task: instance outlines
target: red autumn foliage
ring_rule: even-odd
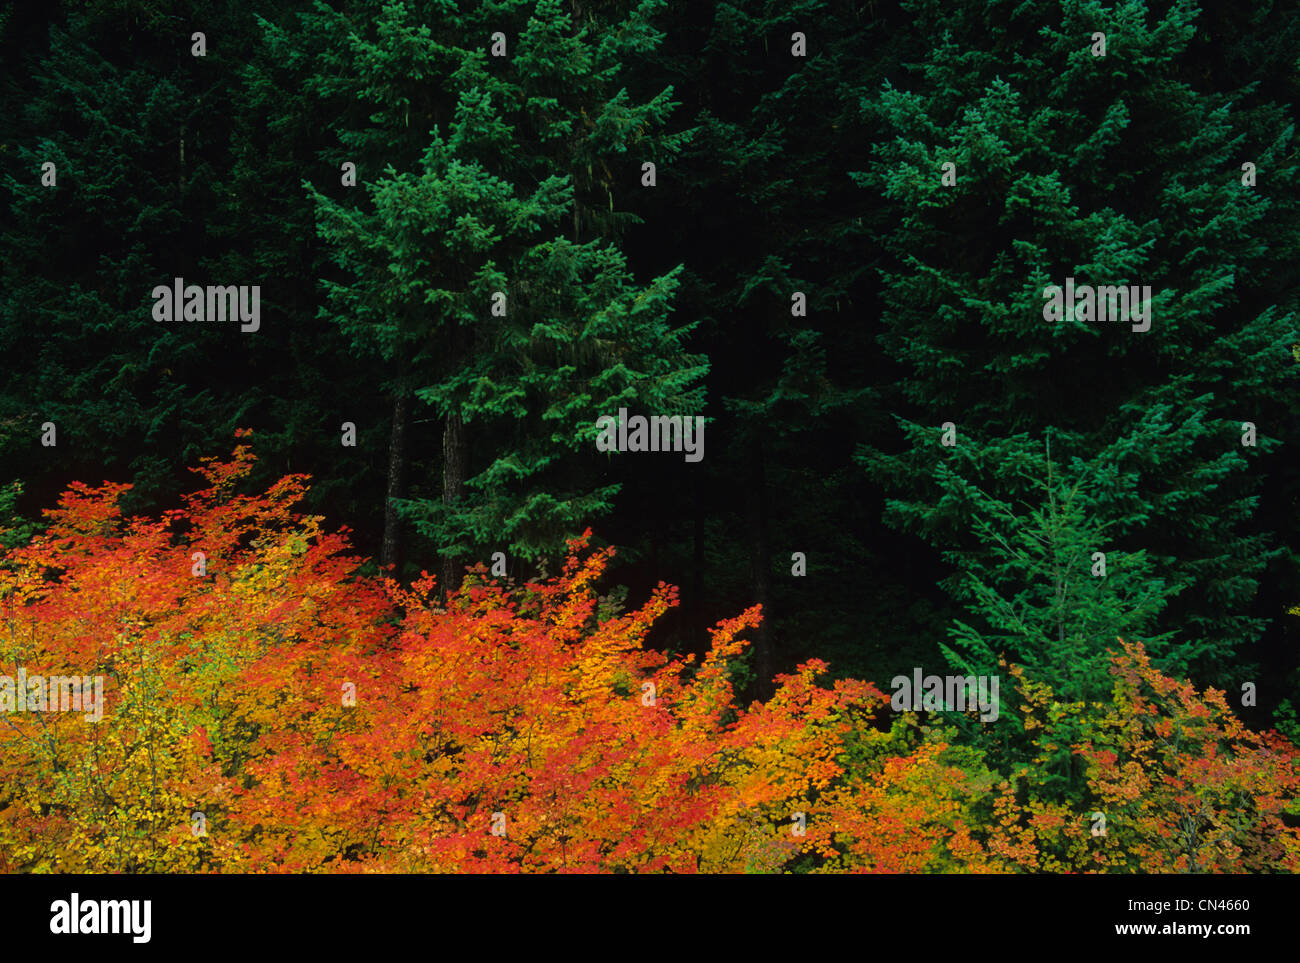
[[[578,538],[559,577],[518,585],[489,580],[481,567],[443,607],[428,575],[409,586],[360,575],[345,532],[326,533],[317,519],[294,513],[308,479],[288,475],[257,497],[236,492],[254,460],[242,444],[229,461],[206,461],[203,487],[157,519],[123,517],[117,505],[125,485],[71,486],[31,544],[7,551],[0,566],[1,672],[103,678],[102,719],[84,711],[0,712],[0,870],[9,871],[637,872],[1151,870],[1296,867],[1296,834],[1281,818],[1300,787],[1293,747],[1244,730],[1217,696],[1159,676],[1135,647],[1116,660],[1117,694],[1111,707],[1089,709],[1078,751],[1091,765],[1090,805],[1106,808],[1113,831],[1100,842],[1086,833],[1086,813],[1034,798],[1030,777],[1003,778],[979,754],[921,729],[910,716],[889,721],[886,696],[868,682],[820,683],[827,666],[815,659],[782,676],[767,702],[738,705],[731,672],[761,614],[756,607],[717,625],[704,658],[670,658],[644,646],[650,627],[677,599],[665,584],[635,611],[617,612],[597,589],[614,550],[592,551]],[[1022,679],[1031,721],[1051,700],[1041,687]]]

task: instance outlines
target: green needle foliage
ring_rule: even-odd
[[[869,167],[854,176],[889,211],[880,348],[898,363],[889,398],[904,432],[860,446],[858,460],[890,493],[888,521],[928,542],[967,575],[951,585],[970,617],[1006,631],[1007,610],[977,573],[998,571],[1023,533],[1019,507],[1026,472],[1043,484],[1043,439],[1049,431],[1079,488],[1092,539],[1113,538],[1129,553],[1131,599],[1117,594],[1107,606],[1133,606],[1129,616],[1077,621],[1078,631],[1109,633],[1129,621],[1171,641],[1170,659],[1226,682],[1264,627],[1250,607],[1267,564],[1283,550],[1255,518],[1262,484],[1295,400],[1290,347],[1297,337],[1296,291],[1277,255],[1295,250],[1295,134],[1286,114],[1242,89],[1212,89],[1200,67],[1195,6],[1180,1],[1157,13],[1142,3],[1067,2],[1049,19],[1046,5],[916,2],[905,4],[915,23],[915,60],[863,102],[865,120],[883,127]],[[1068,277],[1087,285],[1148,285],[1153,301],[1150,331],[1105,321],[1045,320],[1043,291]],[[1045,570],[1000,570],[1015,599],[1057,592],[1053,553]],[[1068,649],[1042,667],[1054,687],[1076,681],[1085,654]],[[958,426],[957,454],[939,443],[939,424]],[[1258,425],[1257,446],[1242,447],[1243,421]],[[1033,523],[1042,538],[1072,515]],[[1245,160],[1260,172],[1256,185],[1243,184]],[[1096,33],[1106,36],[1106,56],[1095,56]],[[984,629],[966,628],[961,638],[970,646]],[[1089,654],[1112,640],[1092,638]]]

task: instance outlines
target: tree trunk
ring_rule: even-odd
[[[447,507],[461,501],[466,475],[467,445],[463,421],[459,412],[448,412],[444,420],[443,445],[443,502]],[[444,594],[450,594],[458,589],[460,582],[459,566],[454,558],[444,557],[442,561],[442,585]]]
[[[748,452],[749,482],[747,502],[747,524],[751,561],[752,599],[762,606],[762,621],[754,637],[754,669],[757,675],[755,687],[760,698],[766,699],[772,694],[775,663],[772,624],[773,620],[764,461],[761,441],[755,437],[750,443]]]
[[[400,384],[395,393],[390,439],[389,458],[384,514],[384,522],[380,556],[381,565],[397,565],[400,560],[400,531],[396,500],[403,496],[406,459],[405,453],[407,424],[409,419],[410,396],[404,384]]]

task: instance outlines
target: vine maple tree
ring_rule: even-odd
[[[1300,847],[1284,816],[1300,788],[1295,750],[1276,736],[1245,731],[1218,696],[1159,675],[1131,645],[1115,660],[1116,686],[1112,704],[1059,706],[1047,688],[1013,667],[1026,703],[1024,721],[1047,757],[1064,731],[1083,734],[1071,747],[1088,764],[1089,805],[1105,811],[1110,832],[1100,839],[1087,833],[1086,813],[1037,793],[1034,766],[1005,776],[943,726],[889,713],[888,700],[873,684],[851,679],[820,684],[828,666],[814,659],[777,678],[773,697],[744,707],[737,702],[732,669],[762,615],[757,606],[716,625],[705,655],[670,657],[644,644],[655,621],[677,602],[676,590],[662,583],[638,609],[620,612],[598,589],[614,549],[588,550],[588,536],[575,540],[559,576],[525,584],[493,580],[480,565],[444,604],[430,575],[408,585],[361,574],[346,531],[326,533],[320,519],[295,512],[309,479],[290,474],[257,496],[238,493],[255,457],[243,442],[228,460],[204,460],[200,488],[159,518],[126,518],[118,506],[126,485],[70,486],[38,535],[0,557],[0,674],[102,676],[105,702],[99,722],[79,712],[0,712],[0,871],[540,872],[859,872],[1154,871],[1295,868]]]
[[[1059,703],[1049,686],[1026,678],[1023,668],[1011,667],[1025,699],[1024,728],[1036,734],[1037,759],[1015,776],[1028,799],[1022,807],[1006,803],[999,809],[1003,832],[995,848],[1014,865],[1036,870],[1102,872],[1295,872],[1300,869],[1300,753],[1276,732],[1252,732],[1229,709],[1223,692],[1210,688],[1200,692],[1189,682],[1168,677],[1153,667],[1142,644],[1120,639],[1121,651],[1112,654],[1113,691],[1109,703]],[[1064,732],[1072,734],[1071,751],[1086,762],[1087,792],[1082,805],[1073,806],[1048,800],[1035,790],[1047,781],[1042,767],[1056,753]]]

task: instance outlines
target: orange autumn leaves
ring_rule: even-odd
[[[1068,817],[1060,808],[1040,807],[1039,851],[1057,853],[1030,863],[1051,869],[1064,865],[1109,872],[1253,873],[1300,870],[1299,798],[1300,769],[1295,748],[1275,732],[1256,733],[1245,728],[1229,708],[1222,692],[1211,689],[1199,692],[1190,683],[1169,678],[1154,670],[1141,645],[1126,644],[1113,661],[1114,686],[1110,705],[1088,711],[1082,704],[1062,705],[1051,702],[1051,691],[1021,680],[1027,700],[1026,717],[1050,735],[1038,744],[1048,743],[1055,719],[1078,732],[1075,753],[1085,761],[1092,806],[1106,817],[1107,832],[1101,837],[1067,839]]]
[[[1090,770],[1085,807],[1042,798],[1032,767],[999,775],[981,753],[909,715],[895,716],[878,688],[852,679],[821,685],[826,667],[815,659],[782,677],[768,702],[739,706],[729,670],[760,615],[755,608],[717,626],[705,657],[668,657],[644,646],[650,627],[677,599],[663,584],[636,611],[616,612],[597,590],[612,550],[590,552],[579,539],[559,577],[522,586],[497,584],[479,570],[443,608],[428,577],[410,586],[359,576],[346,537],[292,511],[307,488],[304,476],[287,476],[259,497],[236,494],[253,458],[242,444],[229,461],[207,461],[202,488],[159,519],[123,518],[116,505],[123,486],[72,486],[32,544],[6,552],[0,570],[0,673],[102,675],[106,702],[102,722],[87,722],[79,712],[0,714],[0,869],[5,871],[652,872],[867,872],[1153,871],[1297,868],[1296,831],[1286,824],[1300,784],[1294,748],[1244,730],[1218,698],[1158,675],[1135,646],[1119,657],[1113,705],[1057,708],[1045,688],[1022,679],[1027,728],[1046,746],[1067,723]],[[1106,837],[1088,832],[1093,807],[1109,812]]]

